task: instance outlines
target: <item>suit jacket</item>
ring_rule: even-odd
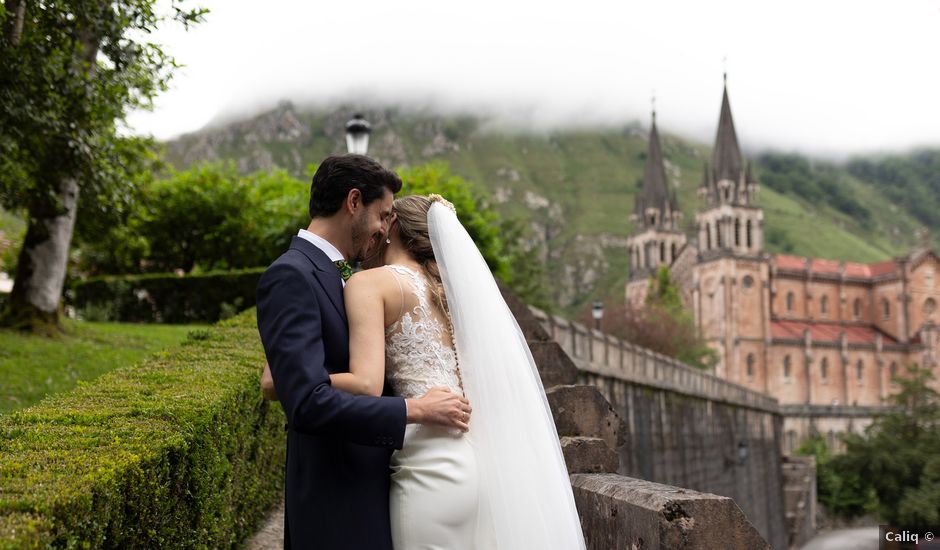
[[[339,272],[324,252],[308,241],[295,236],[289,249],[262,274],[257,290],[257,313],[258,327],[272,373],[275,388],[287,418],[285,549],[392,549],[389,522],[389,460],[392,450],[402,448],[406,418],[404,398],[357,396],[332,388],[328,374],[349,371],[348,327]]]

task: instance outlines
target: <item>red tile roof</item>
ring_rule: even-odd
[[[794,321],[778,320],[771,322],[771,333],[773,338],[788,339],[802,339],[806,330],[810,330],[811,338],[815,341],[838,342],[841,332],[845,332],[849,344],[860,343],[874,344],[877,334],[881,333],[884,344],[895,344],[896,340],[871,325],[845,325],[837,323],[814,323],[802,321]]]
[[[818,274],[838,275],[840,266],[844,264],[844,273],[846,277],[868,279],[893,273],[898,268],[895,259],[871,264],[865,264],[853,262],[841,262],[837,260],[810,258],[788,255],[773,255],[773,263],[779,269],[795,271],[805,271],[807,266],[807,259],[809,263],[809,268],[811,272]]]

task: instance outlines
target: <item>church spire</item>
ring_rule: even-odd
[[[664,163],[654,110],[652,114],[652,123],[649,138],[648,150],[645,165],[642,190],[635,203],[635,214],[642,227],[663,226],[672,227],[673,213],[677,210],[674,198],[670,196],[665,170]]]
[[[712,158],[712,167],[715,181],[730,180],[736,184],[740,179],[743,166],[742,158],[733,121],[727,87],[727,74],[724,75],[725,81],[718,128]]]
[[[627,238],[627,246],[630,255],[631,277],[634,281],[645,281],[659,265],[672,265],[686,242],[686,237],[679,227],[682,217],[675,192],[670,192],[665,170],[664,161],[656,120],[655,106],[651,112],[651,125],[642,188],[635,198],[635,210],[631,218],[634,223],[634,233]]]
[[[653,111],[653,123],[650,129],[649,145],[646,155],[646,166],[643,172],[643,190],[636,202],[636,215],[643,220],[643,226],[662,225],[666,220],[667,212],[670,208],[669,199],[669,187],[666,181],[666,169],[663,163],[663,154],[659,139],[659,131],[656,127],[656,111]],[[655,215],[651,218],[651,210],[656,210]]]

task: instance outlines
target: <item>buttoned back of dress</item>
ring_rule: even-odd
[[[402,265],[384,266],[391,270],[401,286],[403,298],[409,291],[416,299],[417,305],[409,310],[403,309],[401,317],[386,329],[385,337],[386,351],[386,375],[396,395],[408,398],[420,397],[433,387],[445,387],[458,394],[463,394],[457,358],[449,323],[445,313],[432,303],[428,282],[423,274]]]

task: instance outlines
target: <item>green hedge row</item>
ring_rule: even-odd
[[[240,311],[254,306],[256,302],[256,285],[265,268],[257,268],[247,270],[215,272],[183,276],[172,274],[154,274],[99,277],[73,283],[67,297],[68,303],[75,307],[80,317],[90,320],[101,321],[180,323],[201,322],[212,322],[231,317]]]
[[[193,331],[182,346],[155,356],[139,365],[123,367],[65,393],[51,396],[38,405],[0,417],[0,548],[234,548],[256,529],[265,512],[280,497],[283,486],[284,416],[279,405],[262,400],[258,387],[263,352],[251,310],[207,330]]]

